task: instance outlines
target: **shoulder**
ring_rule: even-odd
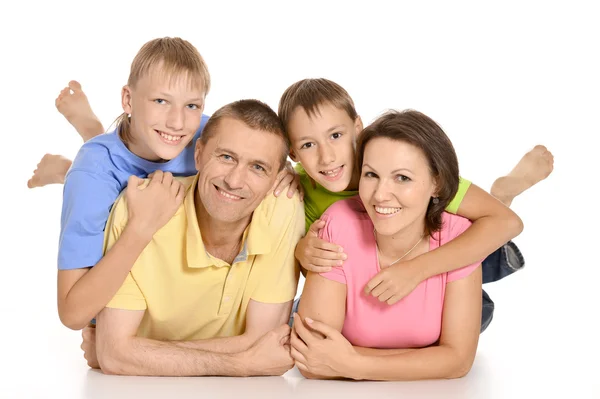
[[[363,230],[367,231],[370,225],[372,230],[372,224],[362,202],[358,196],[355,196],[350,198],[337,201],[326,210],[320,218],[325,221],[325,226],[320,233],[320,237],[328,241],[340,244],[347,238],[352,241],[360,237]]]
[[[304,227],[304,207],[297,193],[291,198],[289,198],[285,195],[281,195],[276,198],[270,191],[253,213],[253,221],[258,220],[263,224],[276,228],[278,226],[282,227],[289,224],[293,219],[297,218],[299,213],[302,217],[302,224]]]
[[[355,220],[363,220],[369,217],[362,202],[358,196],[353,196],[353,197],[336,201],[336,202],[329,206],[323,214],[323,218],[333,221],[341,222]]]
[[[71,169],[75,170],[78,169],[101,171],[107,170],[113,164],[112,157],[116,154],[120,154],[125,147],[116,133],[114,130],[113,132],[102,134],[91,139],[82,145],[73,162]]]

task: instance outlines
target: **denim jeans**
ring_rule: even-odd
[[[509,241],[482,261],[482,283],[485,284],[497,281],[523,268],[525,263],[524,258],[517,246],[511,241]],[[494,303],[486,292],[482,289],[482,304],[481,327],[480,332],[482,332],[488,327],[492,320],[495,307]],[[297,312],[300,299],[300,297],[294,301],[292,313]],[[290,316],[289,322],[290,328],[293,323],[292,315]]]

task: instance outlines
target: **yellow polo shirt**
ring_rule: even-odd
[[[244,233],[242,248],[232,265],[213,257],[205,250],[195,212],[194,199],[197,183],[197,175],[179,179],[188,187],[184,203],[169,222],[157,232],[137,260],[121,288],[107,306],[111,308],[146,311],[138,331],[138,336],[161,340],[193,340],[240,335],[244,332],[247,307],[250,299],[265,303],[283,303],[295,299],[300,268],[294,257],[295,246],[304,233],[304,216],[303,205],[296,194],[291,200],[284,195],[277,198],[270,193],[260,204],[253,214],[252,221]],[[116,242],[127,222],[127,207],[123,194],[114,205],[105,232],[105,252]]]

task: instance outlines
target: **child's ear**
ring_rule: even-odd
[[[289,156],[292,161],[297,162],[298,162],[296,155],[293,149],[290,148]]]
[[[132,108],[131,99],[132,96],[130,87],[128,85],[124,85],[126,86],[123,86],[121,94],[122,98],[122,107],[125,114],[131,115]]]
[[[357,116],[354,122],[354,125],[356,137],[358,137],[363,130],[364,128],[362,120],[363,119],[359,116]]]

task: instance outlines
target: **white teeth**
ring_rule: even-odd
[[[326,171],[321,171],[322,174],[329,176],[335,176],[340,172],[341,168],[342,167],[338,167],[338,168],[332,170]]]
[[[377,213],[386,214],[393,214],[398,212],[402,209],[401,208],[397,208],[381,207],[375,206],[375,209]]]
[[[224,191],[220,189],[218,189],[219,193],[225,197],[230,199],[237,200],[241,199],[241,197],[237,196],[235,196]]]
[[[178,141],[184,136],[175,136],[169,135],[163,132],[159,132],[160,135],[164,138],[170,141]]]

